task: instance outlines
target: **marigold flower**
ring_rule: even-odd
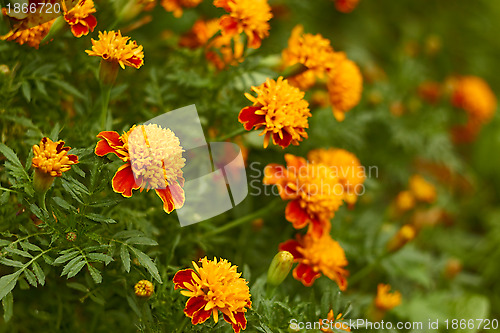
[[[257,87],[250,88],[257,93],[257,98],[247,93],[245,95],[253,104],[253,106],[246,107],[241,110],[238,118],[246,130],[263,128],[261,135],[265,135],[264,142],[264,148],[267,148],[271,134],[274,145],[279,145],[283,148],[287,148],[290,144],[297,145],[304,138],[308,137],[305,129],[309,127],[308,123],[308,119],[311,115],[307,102],[304,98],[304,93],[297,88],[290,85],[283,77],[279,77],[277,81],[268,78],[266,82]]]
[[[239,35],[233,36],[225,35],[215,37],[211,42],[209,42],[206,48],[206,58],[215,65],[217,69],[221,70],[229,65],[234,66],[240,64],[244,59],[244,45]]]
[[[188,33],[182,36],[179,42],[180,46],[192,48],[197,48],[205,45],[211,37],[212,37],[220,30],[219,19],[214,19],[208,20],[198,19]]]
[[[330,310],[327,316],[326,323],[325,323],[320,318],[321,328],[322,326],[321,331],[323,332],[330,333],[334,333],[333,329],[336,329],[336,331],[340,330],[348,332],[352,332],[349,326],[344,320],[342,313],[339,313],[336,317],[335,315],[333,311],[334,310]],[[325,324],[329,326],[329,328],[324,328]]]
[[[72,33],[76,37],[80,37],[94,31],[97,24],[97,20],[92,14],[96,12],[93,0],[80,0],[75,3],[72,8],[68,10],[66,7],[66,2],[62,0],[62,4],[64,9],[64,18],[71,28]]]
[[[357,6],[359,2],[359,0],[334,0],[335,2],[335,6],[337,10],[343,13],[349,13],[354,10]]]
[[[77,236],[75,232],[68,232],[66,235],[66,240],[70,242],[74,242],[77,238]]]
[[[466,77],[459,78],[454,85],[454,89],[451,100],[452,104],[456,107],[462,108],[472,117],[483,123],[490,121],[496,111],[497,105],[497,101],[496,97],[487,83],[481,78],[473,76],[464,76]]]
[[[300,281],[306,286],[311,286],[317,278],[323,274],[338,284],[340,290],[343,291],[347,289],[347,281],[348,271],[344,268],[348,263],[343,249],[328,233],[324,233],[321,238],[315,238],[309,233],[303,236],[299,234],[296,236],[296,240],[291,240],[281,243],[279,247],[280,251],[287,251],[291,253],[298,264],[293,271],[294,278]]]
[[[292,31],[291,36],[288,41],[288,47],[282,53],[283,62],[285,66],[292,66],[299,63],[307,67],[308,70],[289,79],[292,84],[303,90],[307,90],[316,83],[316,78],[322,78],[334,67],[335,61],[334,51],[329,40],[323,37],[319,34],[314,35],[307,33],[303,33],[303,25],[297,25]]]
[[[101,139],[95,149],[95,155],[102,156],[112,152],[125,163],[117,171],[112,180],[112,186],[114,191],[128,197],[132,197],[132,190],[140,189],[140,191],[153,189],[163,202],[163,210],[168,213],[183,206],[185,198],[183,189],[184,181],[182,169],[186,163],[182,155],[183,150],[178,139],[170,129],[165,129],[155,124],[134,126],[127,132],[120,136],[116,131],[103,131],[96,136]]]
[[[286,167],[276,164],[270,164],[265,168],[263,183],[267,185],[276,185],[280,195],[283,200],[291,200],[286,207],[285,214],[286,219],[293,224],[294,228],[299,229],[309,225],[309,230],[312,235],[317,238],[321,237],[324,233],[328,233],[331,227],[330,220],[343,203],[343,187],[335,173],[326,165],[318,163],[309,163],[303,158],[289,154],[285,154]]]
[[[144,62],[143,57],[144,59],[143,47],[137,45],[136,41],[130,41],[130,37],[123,37],[120,32],[111,31],[99,32],[99,40],[92,39],[92,50],[86,50],[85,52],[89,55],[102,57],[103,60],[119,64],[123,70],[127,66],[133,67],[137,69],[141,67]]]
[[[162,0],[161,3],[165,10],[173,13],[174,17],[179,18],[182,16],[183,12],[183,8],[193,8],[199,5],[202,1],[203,0]]]
[[[268,22],[273,16],[271,12],[271,8],[266,0],[214,0],[214,6],[224,8],[229,14],[222,16],[220,20],[220,24],[223,34],[236,35],[244,32],[248,38],[248,46],[251,48],[259,48],[261,44],[262,39],[268,36],[270,27]]]
[[[429,203],[433,203],[436,199],[436,195],[437,196],[435,187],[430,183],[425,180],[421,175],[412,175],[409,181],[409,188],[411,192],[416,199],[416,200]]]
[[[335,70],[331,72],[328,79],[327,86],[330,97],[330,101],[332,105],[334,115],[337,121],[343,121],[345,118],[345,114],[360,102],[363,86],[363,79],[360,70],[356,64],[342,55],[340,55],[336,63]]]
[[[398,291],[390,292],[391,286],[387,284],[378,284],[377,291],[377,295],[375,299],[375,305],[379,310],[386,311],[390,310],[395,307],[401,304],[401,293]]]
[[[150,297],[154,292],[154,286],[152,282],[148,280],[141,280],[135,284],[134,288],[135,294],[139,297]]]
[[[27,44],[31,47],[38,49],[41,42],[48,34],[55,20],[55,19],[44,23],[30,28],[22,29],[15,31],[11,31],[5,35],[1,36],[0,37],[1,40],[14,41],[20,45]]]
[[[313,150],[308,153],[308,160],[313,163],[321,163],[327,165],[335,174],[338,178],[344,189],[344,201],[351,205],[356,203],[358,193],[363,193],[359,188],[363,183],[366,177],[364,168],[362,167],[358,158],[353,154],[343,149],[329,148],[331,149],[319,149]]]
[[[396,207],[399,212],[404,212],[414,208],[416,203],[414,195],[410,191],[406,190],[405,191],[401,191],[397,196],[395,201]]]
[[[387,243],[387,247],[386,247],[388,252],[394,252],[400,249],[409,242],[415,238],[416,234],[416,229],[411,225],[408,224],[401,227],[391,240]]]
[[[193,325],[199,324],[204,322],[212,315],[217,324],[219,315],[219,310],[222,312],[224,320],[231,325],[235,333],[245,330],[247,322],[245,316],[246,308],[251,308],[250,292],[245,279],[241,278],[241,273],[237,273],[237,266],[233,265],[225,259],[220,259],[208,260],[206,257],[199,260],[200,266],[192,262],[194,269],[186,269],[178,271],[173,278],[175,289],[186,289],[181,291],[182,295],[189,297],[183,312],[190,318]]]
[[[438,102],[441,97],[442,93],[442,85],[436,82],[428,81],[429,82],[424,82],[418,86],[418,93],[421,98],[429,103],[434,104]]]
[[[466,124],[462,125],[458,125],[451,128],[451,134],[453,142],[457,144],[469,143],[474,141],[478,135],[483,125],[479,119],[473,117],[469,117]]]

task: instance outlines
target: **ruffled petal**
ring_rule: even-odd
[[[321,275],[320,273],[316,273],[310,266],[300,262],[294,270],[293,273],[294,278],[302,282],[304,285],[308,287],[312,285],[316,279],[320,277]]]
[[[263,115],[258,115],[254,112],[261,109],[261,107],[251,106],[242,109],[239,114],[238,119],[244,126],[245,130],[250,130],[255,126],[259,124],[265,123],[265,116]]]
[[[192,318],[196,314],[195,313],[204,308],[208,301],[204,300],[204,296],[198,296],[196,297],[192,297],[186,302],[186,306],[185,307],[184,312],[188,317]]]
[[[272,163],[267,165],[264,169],[264,173],[263,184],[268,185],[270,185],[279,184],[281,180],[285,180],[286,178],[286,169],[284,166],[277,164]]]
[[[113,153],[121,159],[125,161],[125,159],[129,157],[122,153],[126,150],[123,149],[124,144],[120,139],[119,133],[112,131],[103,131],[96,136],[101,139],[98,143],[95,149],[95,154],[98,156],[103,156],[109,153]],[[119,152],[118,148],[121,148]]]
[[[324,233],[329,233],[330,229],[331,229],[331,225],[329,221],[323,221],[316,219],[311,219],[310,222],[308,231],[314,238],[318,239],[322,237]]]
[[[184,191],[180,185],[176,182],[174,182],[165,189],[156,189],[155,191],[162,200],[164,204],[164,211],[168,213],[172,212],[175,209],[180,209],[184,205],[185,199],[185,195]]]
[[[114,176],[112,180],[112,186],[114,191],[121,194],[125,197],[132,197],[132,190],[135,190],[139,188],[139,185],[136,184],[132,169],[130,163],[126,163],[119,168]]]
[[[285,217],[288,221],[292,223],[295,229],[300,229],[305,227],[311,220],[308,214],[300,205],[299,200],[293,200],[288,203],[285,212]]]
[[[194,313],[194,314],[191,321],[193,325],[196,325],[205,322],[211,316],[212,312],[212,310],[204,310],[203,308]]]
[[[74,36],[78,38],[89,33],[89,29],[87,26],[80,23],[76,23],[78,24],[71,25],[71,30]]]
[[[279,250],[282,251],[286,251],[290,252],[293,256],[295,260],[303,258],[303,255],[296,248],[300,247],[300,243],[296,240],[292,239],[284,242],[279,245]]]
[[[273,136],[273,141],[275,145],[278,145],[282,147],[283,149],[289,146],[292,141],[292,135],[286,131],[281,131],[283,138],[280,138],[280,137],[279,133],[274,133]]]
[[[185,285],[186,283],[193,284],[193,274],[195,274],[194,270],[190,269],[185,269],[179,271],[174,275],[173,280],[176,289],[182,288],[187,289]]]

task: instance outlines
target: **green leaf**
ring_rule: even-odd
[[[0,143],[0,151],[7,159],[9,161],[15,165],[17,167],[23,168],[21,163],[16,154],[11,148],[2,143]]]
[[[32,244],[27,241],[23,241],[25,242],[21,242],[20,244],[23,249],[27,251],[27,250],[36,251],[42,252],[43,250],[39,247],[36,245]]]
[[[21,274],[23,270],[21,269],[11,274],[7,275],[6,275],[0,278],[0,299],[2,299],[9,293],[13,290],[17,282],[17,280],[20,274]]]
[[[33,256],[29,253],[28,252],[17,249],[12,248],[8,247],[6,247],[5,246],[4,251],[21,256],[28,258],[33,258]]]
[[[111,256],[101,253],[91,253],[87,255],[88,260],[89,259],[98,261],[103,262],[107,265],[114,260]]]
[[[89,290],[86,286],[80,283],[72,282],[68,282],[67,285],[70,288],[84,292],[88,292]]]
[[[13,314],[13,297],[12,292],[10,292],[2,299],[2,303],[4,311],[4,315],[3,317],[5,322],[7,322],[12,318]]]
[[[35,287],[37,287],[37,280],[33,272],[30,271],[32,270],[26,269],[24,271],[24,275],[29,283]]]
[[[78,90],[67,82],[65,81],[53,80],[51,82],[63,90],[67,92],[72,95],[81,99],[85,99],[85,96]]]
[[[32,265],[33,270],[37,278],[39,283],[43,286],[45,283],[45,275],[39,264],[35,261]]]
[[[149,238],[145,237],[134,237],[127,239],[125,243],[130,244],[142,245],[146,245],[155,246],[159,244],[155,241]]]
[[[140,264],[145,267],[150,274],[160,283],[162,283],[162,280],[159,274],[158,270],[156,266],[149,256],[147,255],[143,252],[133,247],[130,247],[134,254],[137,258]]]
[[[94,281],[94,282],[98,284],[102,282],[102,276],[100,272],[97,269],[90,265],[88,265],[88,268],[91,276]]]
[[[81,262],[85,263],[82,255],[80,255],[74,258],[64,266],[61,276],[68,274],[73,268],[74,266],[80,262]]]
[[[56,142],[58,139],[59,134],[60,130],[60,124],[57,122],[54,126],[50,134],[49,133],[49,137],[52,141]]]
[[[127,301],[132,310],[134,311],[136,315],[140,318],[142,317],[142,315],[141,311],[140,311],[135,299],[129,295],[127,295]]]
[[[84,260],[77,262],[69,269],[69,272],[67,276],[68,279],[77,275],[85,265],[86,264]]]
[[[144,236],[144,233],[140,231],[136,230],[124,230],[126,231],[121,231],[112,236],[114,237],[112,238],[124,238],[135,237],[135,236],[139,237]]]
[[[88,219],[98,222],[110,224],[116,223],[116,221],[110,218],[106,218],[105,216],[99,214],[91,213],[90,213],[85,215]]]
[[[130,268],[131,264],[130,254],[127,246],[123,244],[120,249],[120,254],[122,262],[126,272],[130,272]]]
[[[54,262],[55,265],[66,262],[71,259],[75,257],[75,256],[80,252],[76,250],[62,255],[55,259]]]
[[[24,264],[22,262],[13,260],[6,258],[2,257],[1,259],[0,257],[0,264],[2,264],[8,266],[15,267],[19,267],[19,268],[24,266]]]
[[[52,200],[58,205],[64,209],[67,210],[75,212],[77,211],[75,207],[70,204],[65,200],[59,197],[53,197]]]
[[[11,241],[0,239],[0,246],[7,246],[11,244]]]
[[[0,205],[5,205],[8,201],[10,196],[10,192],[8,191],[3,192],[0,196]]]
[[[29,102],[31,101],[31,87],[29,83],[30,82],[25,81],[23,83],[22,81],[21,89],[24,96],[28,103]]]

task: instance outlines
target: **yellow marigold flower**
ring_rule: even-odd
[[[344,190],[344,201],[352,206],[357,200],[357,196],[362,193],[363,193],[364,189],[362,186],[366,177],[364,168],[362,167],[358,158],[353,154],[343,149],[329,148],[331,149],[319,149],[313,150],[308,153],[308,160],[313,163],[321,163],[328,166],[342,185]]]
[[[348,263],[343,249],[328,233],[324,233],[320,238],[315,238],[309,233],[303,236],[299,234],[296,236],[296,240],[291,240],[281,243],[279,247],[280,251],[289,251],[294,257],[295,261],[299,263],[293,271],[294,278],[300,281],[306,286],[311,286],[317,278],[323,274],[338,284],[340,290],[343,291],[347,289],[347,281],[348,271],[344,268]]]
[[[141,67],[144,62],[143,57],[144,59],[143,47],[137,45],[136,41],[130,41],[130,37],[123,37],[120,32],[111,31],[99,32],[99,40],[92,39],[92,50],[86,50],[85,52],[89,55],[102,57],[103,60],[119,64],[123,70],[127,66],[133,67],[137,69]]]
[[[334,0],[335,2],[335,6],[338,11],[345,13],[349,13],[354,10],[357,6],[359,2],[359,0]]]
[[[202,1],[203,0],[162,0],[161,3],[165,10],[173,13],[174,17],[178,18],[182,16],[183,12],[183,8],[193,8],[199,5]]]
[[[271,12],[271,8],[266,0],[214,0],[214,5],[225,9],[229,14],[222,16],[220,20],[220,24],[223,34],[234,35],[244,32],[248,38],[248,46],[252,48],[259,48],[261,44],[262,39],[268,36],[270,27],[268,22],[273,16]]]
[[[264,176],[263,183],[267,185],[276,185],[283,200],[290,200],[286,208],[285,215],[286,219],[293,224],[294,228],[299,229],[309,226],[309,231],[314,237],[319,238],[330,230],[330,220],[334,217],[335,213],[343,203],[343,187],[335,173],[326,165],[318,163],[309,163],[303,158],[289,154],[285,154],[286,167],[276,164],[269,164],[264,170]]]
[[[147,280],[141,280],[135,284],[134,289],[136,295],[140,297],[150,297],[154,292],[154,287],[153,283]]]
[[[387,243],[387,247],[386,247],[388,252],[394,252],[400,249],[409,242],[415,238],[416,234],[416,229],[411,225],[408,224],[401,227],[391,240]]]
[[[41,41],[45,38],[49,32],[55,20],[56,19],[49,21],[31,28],[16,30],[18,31],[11,31],[5,35],[0,37],[1,40],[14,41],[20,45],[27,44],[31,47],[38,49]]]
[[[454,90],[452,94],[452,104],[457,107],[462,108],[472,117],[477,119],[484,123],[490,121],[494,114],[497,107],[497,101],[496,97],[487,83],[481,78],[473,76],[464,76],[466,77],[459,78],[454,86]]]
[[[416,200],[429,203],[433,203],[436,199],[437,194],[434,185],[428,182],[420,175],[413,175],[409,181],[409,188],[411,192],[416,199]]]
[[[303,25],[297,25],[292,31],[291,36],[288,41],[288,47],[282,53],[283,62],[285,66],[292,66],[299,63],[308,68],[308,70],[298,75],[293,76],[290,81],[293,85],[298,87],[303,90],[307,90],[316,83],[316,78],[323,78],[327,72],[333,68],[335,61],[334,51],[330,44],[330,41],[319,34],[314,35],[307,33],[303,33]]]
[[[65,172],[71,169],[71,166],[78,163],[78,156],[66,153],[72,148],[70,147],[64,147],[65,142],[62,140],[55,142],[44,136],[39,144],[33,146],[33,152],[32,165],[35,169],[34,184],[35,189],[40,192],[45,192],[51,185],[55,177],[61,177],[63,172]]]
[[[203,323],[213,315],[214,320],[217,324],[219,316],[219,309],[222,313],[225,321],[231,324],[235,333],[245,330],[247,322],[245,316],[246,308],[251,308],[250,292],[245,279],[241,278],[241,273],[237,273],[237,266],[233,265],[225,259],[220,259],[208,260],[206,257],[199,260],[200,266],[193,262],[192,263],[195,270],[191,269],[180,270],[174,276],[173,281],[175,285],[175,289],[186,289],[181,291],[182,295],[189,297],[183,312],[190,318],[193,325]]]
[[[390,292],[391,286],[387,284],[378,284],[377,291],[377,295],[375,299],[375,305],[379,310],[386,311],[390,310],[397,306],[401,304],[401,293],[398,291]]]
[[[184,191],[182,187],[184,185],[183,168],[186,160],[182,157],[183,149],[177,136],[169,129],[162,128],[156,124],[133,126],[129,131],[120,136],[116,131],[106,131],[99,133],[97,137],[101,139],[97,144],[95,151],[96,156],[103,156],[110,153],[117,155],[125,164],[119,167],[111,182],[114,191],[121,194],[125,197],[132,197],[132,191],[137,189],[144,190],[154,189],[163,202],[163,210],[168,213],[183,206],[185,199]]]
[[[297,88],[290,85],[283,77],[279,77],[277,81],[268,78],[265,83],[257,87],[252,86],[252,90],[257,93],[257,98],[247,93],[245,95],[253,104],[253,106],[246,107],[241,110],[238,118],[246,130],[263,128],[261,135],[265,135],[264,142],[264,148],[267,148],[271,134],[274,145],[279,145],[283,148],[287,148],[290,144],[297,145],[304,138],[308,137],[305,129],[309,127],[308,119],[311,115],[308,102],[304,98],[304,93]]]
[[[343,121],[345,118],[345,113],[347,112],[357,105],[360,101],[363,87],[363,79],[360,71],[357,65],[352,61],[341,55],[336,63],[335,70],[330,72],[328,79],[327,86],[329,93],[334,115],[337,121]]]
[[[333,311],[334,310],[330,310],[327,316],[326,323],[324,320],[320,320],[321,326],[321,331],[324,332],[329,333],[333,333],[335,328],[335,332],[339,330],[345,331],[347,332],[351,332],[351,330],[348,324],[344,320],[342,313],[339,313],[336,317],[335,315]],[[328,328],[324,327],[328,325]]]
[[[97,24],[97,20],[92,14],[96,12],[93,0],[79,0],[71,2],[72,8],[68,10],[66,6],[66,1],[61,1],[64,9],[64,18],[71,28],[72,33],[76,37],[80,37],[94,31]]]
[[[411,191],[405,190],[406,191],[401,191],[396,198],[396,207],[398,211],[403,212],[407,211],[415,207],[416,201],[415,203],[415,198]]]
[[[217,69],[221,70],[229,65],[235,66],[244,61],[244,45],[239,35],[232,36],[226,35],[216,36],[207,46],[206,49],[206,58],[215,65]]]

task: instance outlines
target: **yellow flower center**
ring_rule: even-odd
[[[67,156],[68,146],[63,149],[64,141],[53,142],[47,138],[43,138],[39,145],[34,145],[33,148],[34,156],[32,160],[32,166],[53,177],[61,176],[63,172],[70,170],[71,165],[78,163],[76,160],[72,160]]]

